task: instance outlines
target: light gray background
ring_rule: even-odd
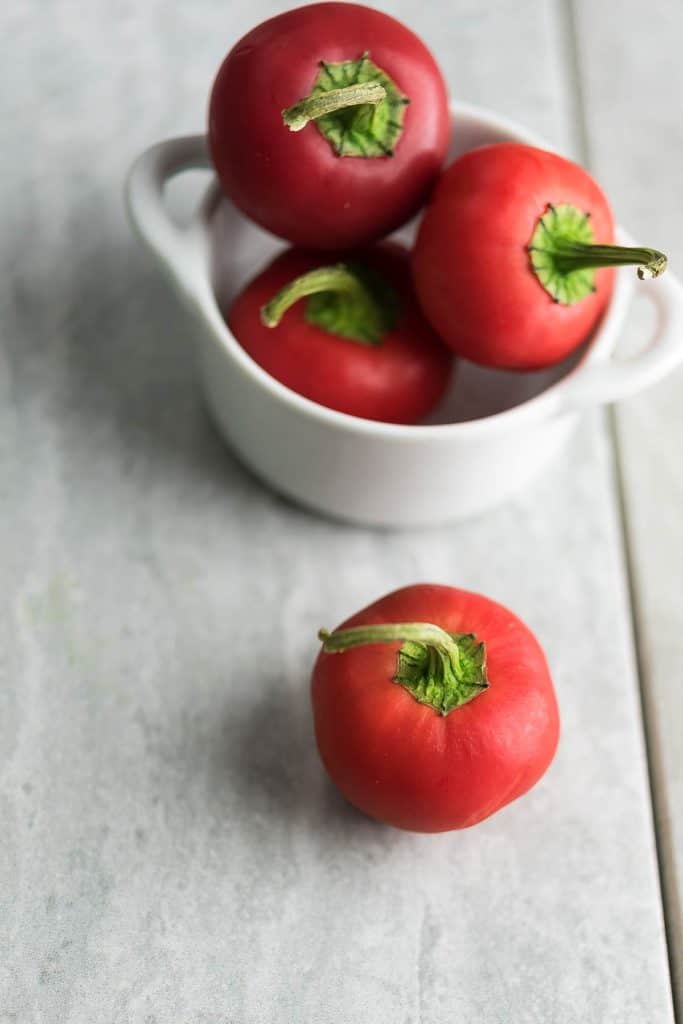
[[[632,622],[635,616],[673,964],[680,971],[675,849],[681,857],[680,668],[681,376],[622,408],[616,417],[588,416],[566,454],[527,494],[477,522],[430,532],[368,532],[320,520],[275,498],[237,464],[210,428],[193,384],[192,324],[126,226],[120,196],[123,173],[138,150],[162,137],[201,129],[211,77],[233,40],[284,3],[22,1],[2,13],[0,332],[0,1021],[135,1024],[386,1024],[667,1024],[673,1017]],[[397,833],[362,818],[344,804],[323,777],[313,746],[307,691],[316,633],[393,586],[426,579],[476,588],[515,607],[547,648],[559,692],[565,733],[551,772],[531,795],[474,830],[435,837]],[[437,53],[455,96],[510,114],[591,165],[609,191],[620,219],[645,241],[681,255],[682,214],[676,204],[683,138],[678,108],[683,7],[673,2],[619,4],[402,0],[378,5],[410,23]]]

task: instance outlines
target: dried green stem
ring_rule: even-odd
[[[413,622],[356,626],[331,632],[321,629],[318,635],[323,644],[323,650],[329,654],[340,654],[353,648],[369,644],[403,642],[397,657],[397,666],[393,681],[403,686],[417,702],[428,705],[443,716],[483,693],[489,686],[486,670],[485,646],[472,634],[450,633],[435,624],[426,622]]]
[[[376,81],[366,81],[306,97],[282,112],[284,124],[293,132],[301,131],[309,122],[346,108],[364,105],[376,106],[386,98],[386,89]]]

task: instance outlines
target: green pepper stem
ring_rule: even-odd
[[[659,277],[666,269],[668,260],[665,254],[657,250],[649,248],[603,245],[566,241],[558,239],[552,244],[552,254],[558,271],[565,272],[580,269],[627,265],[638,265],[637,275],[641,280]]]
[[[545,210],[536,223],[528,246],[531,268],[540,284],[555,302],[569,306],[581,301],[596,291],[597,284],[595,272],[597,268],[624,265],[637,265],[639,279],[658,277],[667,267],[667,257],[658,250],[645,247],[628,247],[600,244],[596,242],[590,214],[569,203],[554,205],[548,201]]]
[[[331,632],[324,629],[319,630],[318,636],[323,644],[323,650],[327,653],[341,653],[351,648],[368,644],[412,641],[448,650],[457,649],[457,645],[449,633],[438,626],[430,623],[397,623],[393,624],[359,626]]]
[[[445,715],[483,693],[489,686],[486,670],[485,645],[472,634],[449,633],[435,624],[426,622],[414,622],[356,626],[329,632],[323,629],[318,633],[325,653],[336,654],[367,644],[403,642],[397,656],[396,672],[392,681],[401,685],[420,703],[428,705],[440,715]]]
[[[285,312],[301,298],[323,292],[336,292],[349,296],[363,305],[374,308],[376,304],[370,293],[357,276],[344,263],[314,269],[298,277],[286,285],[267,303],[261,309],[261,321],[266,327],[274,328],[279,324]]]
[[[313,269],[289,282],[267,303],[260,309],[261,321],[265,327],[273,328],[277,326],[288,309],[302,298],[309,297],[305,315],[306,320],[331,334],[373,346],[378,346],[395,323],[394,310],[385,286],[373,288],[371,276],[365,280],[369,273],[344,264],[337,264]]]
[[[303,129],[311,120],[315,120],[345,108],[362,105],[376,106],[386,98],[386,89],[376,81],[365,81],[305,97],[294,105],[282,111],[283,122],[293,133]]]

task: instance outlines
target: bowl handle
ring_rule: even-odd
[[[613,359],[580,367],[567,380],[563,393],[563,402],[574,408],[596,403],[609,403],[632,395],[657,382],[683,361],[683,287],[671,273],[667,272],[658,280],[641,282],[637,291],[650,299],[656,307],[657,315],[654,337],[640,353],[630,359],[620,360]]]
[[[175,138],[160,143],[146,150],[134,163],[126,180],[124,191],[126,205],[130,221],[137,235],[163,265],[184,297],[195,301],[205,281],[205,238],[197,222],[184,229],[172,221],[164,202],[164,187],[171,178],[187,170],[212,168],[204,135],[195,135]]]

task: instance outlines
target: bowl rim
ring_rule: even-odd
[[[445,441],[468,435],[485,433],[518,425],[527,419],[555,413],[572,414],[578,410],[569,400],[563,404],[562,395],[578,373],[588,366],[604,360],[612,349],[612,343],[621,326],[632,288],[632,275],[627,275],[628,268],[620,268],[615,275],[615,285],[608,304],[578,360],[565,374],[534,395],[511,407],[478,418],[448,423],[397,424],[366,419],[326,407],[294,391],[273,377],[246,352],[229,328],[220,310],[213,282],[213,259],[212,220],[219,205],[231,203],[221,190],[214,174],[199,204],[188,231],[197,233],[201,239],[203,283],[195,292],[195,304],[224,352],[253,382],[273,399],[306,418],[352,434],[376,438],[386,438],[414,443],[422,441]],[[477,126],[508,137],[503,141],[514,141],[556,151],[548,142],[514,122],[480,107],[464,103],[450,103],[451,120],[466,119]],[[272,236],[275,242],[287,245],[286,241]],[[618,240],[623,233],[617,228]]]

